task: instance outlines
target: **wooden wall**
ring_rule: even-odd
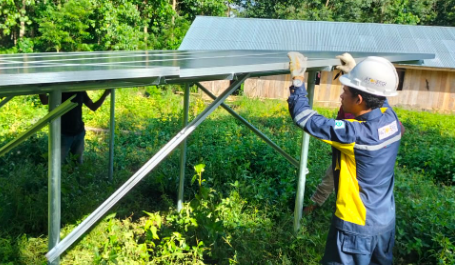
[[[437,111],[447,113],[455,113],[455,72],[441,71],[434,71],[410,69],[406,69],[406,71],[402,90],[397,97],[390,97],[389,102],[394,105],[411,109]]]
[[[399,91],[399,95],[395,97],[389,97],[389,101],[392,106],[397,106],[409,109],[435,111],[445,113],[455,113],[455,71],[437,71],[433,69],[406,69],[402,91]],[[251,97],[281,99],[287,99],[289,95],[290,75],[280,75],[257,78],[251,78],[247,80],[244,85],[244,95]],[[315,106],[330,107],[339,107],[340,103],[340,96],[342,92],[342,84],[337,80],[332,80],[338,71],[333,72],[322,72],[321,77],[320,84],[315,86],[314,101]],[[216,81],[214,82],[203,82],[203,85],[218,96],[229,85],[229,81]]]

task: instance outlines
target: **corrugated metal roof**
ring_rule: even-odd
[[[428,67],[447,68],[455,68],[455,27],[417,26],[407,25],[337,22],[288,20],[210,17],[198,16],[193,22],[178,50],[230,50],[234,49],[283,50],[301,50],[346,52],[397,53],[435,53],[435,59],[425,59],[423,65]]]

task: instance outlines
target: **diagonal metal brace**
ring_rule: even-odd
[[[259,137],[265,141],[265,142],[279,153],[284,157],[292,164],[296,167],[299,168],[300,165],[299,162],[287,153],[260,131],[253,125],[246,120],[224,103],[222,103],[221,106],[222,107],[246,126],[251,130]],[[196,83],[197,86],[210,97],[214,100],[216,99],[216,96],[214,95],[207,89],[202,85],[200,83]]]
[[[3,99],[0,103],[0,108],[2,107],[14,97],[15,96],[7,96],[7,97]]]
[[[231,94],[249,77],[249,74],[243,74],[228,88],[200,114],[192,121],[187,125],[163,147],[143,166],[129,179],[107,199],[91,214],[62,240],[46,254],[46,258],[51,262],[57,258],[89,229],[106,213],[153,169],[187,138],[207,117],[210,114]]]
[[[0,156],[2,156],[17,146],[24,141],[29,137],[47,125],[48,122],[60,117],[78,105],[70,101],[76,96],[73,96],[67,100],[61,105],[50,112],[29,129],[18,136],[18,137],[7,144],[0,149]]]

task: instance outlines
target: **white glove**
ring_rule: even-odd
[[[304,81],[304,75],[306,70],[307,62],[308,58],[303,55],[303,54],[296,52],[290,52],[289,51],[288,56],[290,60],[289,66],[291,77],[292,82],[295,87],[299,87],[303,85]]]
[[[337,69],[345,73],[346,74],[350,72],[356,65],[356,63],[353,57],[348,53],[344,53],[344,54],[336,56],[337,59],[340,59],[341,63],[341,65],[336,66],[336,70]]]

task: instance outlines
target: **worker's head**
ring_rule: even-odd
[[[380,57],[371,56],[362,61],[358,64],[347,74],[340,77],[340,81],[343,85],[374,95],[384,97],[393,96],[397,96],[397,89],[399,81],[397,71],[391,62],[384,58]]]
[[[397,90],[399,79],[395,68],[391,62],[384,58],[371,56],[373,57],[368,57],[355,66],[349,73],[340,77],[340,82],[344,85],[343,89],[343,93],[341,96],[343,109],[345,112],[356,113],[355,110],[363,110],[374,109],[382,106],[386,96],[393,96],[397,95],[396,89]]]
[[[340,97],[342,106],[344,112],[351,113],[355,115],[365,110],[374,109],[382,107],[384,102],[386,98],[384,97],[373,95],[357,89],[347,86],[343,86],[343,92]]]

